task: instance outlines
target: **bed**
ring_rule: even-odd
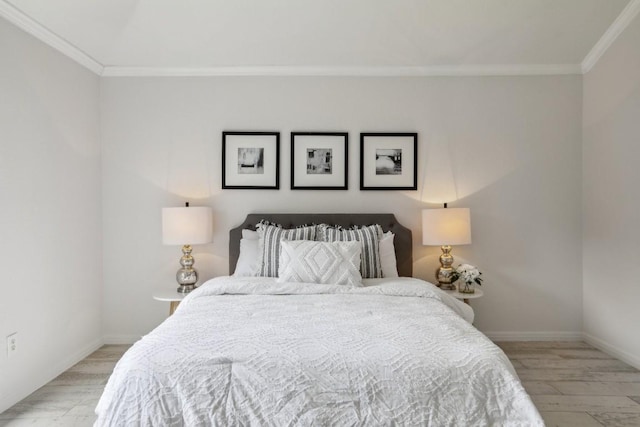
[[[149,426],[254,425],[258,426],[359,425],[535,426],[544,424],[505,354],[472,326],[473,310],[429,283],[412,277],[412,234],[390,214],[250,214],[242,224],[230,231],[229,271],[233,274],[239,255],[242,230],[254,229],[261,219],[289,228],[307,224],[329,223],[346,227],[380,224],[384,232],[393,231],[398,278],[362,279],[362,286],[351,286],[283,281],[273,277],[219,277],[208,281],[184,298],[174,315],[136,343],[119,361],[96,408],[96,426],[134,425]]]

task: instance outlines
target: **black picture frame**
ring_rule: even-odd
[[[222,131],[222,189],[279,189],[280,161],[280,132],[262,131]]]
[[[291,190],[348,190],[348,132],[291,132]],[[317,171],[316,174],[310,171]]]
[[[379,190],[417,190],[418,152],[418,134],[414,132],[362,132],[360,136],[360,190],[364,191]],[[385,162],[383,158],[388,158]]]

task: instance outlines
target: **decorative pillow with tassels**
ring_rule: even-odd
[[[362,278],[383,278],[380,256],[379,242],[383,234],[381,226],[376,224],[359,228],[345,229],[325,224],[318,225],[318,240],[327,242],[344,241],[359,241],[361,245],[361,260],[360,269]]]
[[[268,277],[278,277],[278,270],[280,254],[280,245],[281,241],[301,240],[310,240],[312,241],[316,239],[316,226],[303,226],[292,229],[285,229],[280,226],[269,223],[265,221],[261,221],[257,226],[257,230],[259,234],[260,255],[258,272],[257,276]]]

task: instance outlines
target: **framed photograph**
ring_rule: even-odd
[[[279,189],[279,132],[240,132],[224,131],[222,135],[222,189]]]
[[[309,189],[316,190],[344,190],[348,189],[347,181],[348,177],[348,133],[344,132],[291,132],[291,190]]]
[[[417,190],[417,133],[360,133],[360,190]]]

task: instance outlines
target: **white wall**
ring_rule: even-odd
[[[0,18],[0,268],[2,293],[0,299],[0,412],[47,382],[101,344],[101,203],[99,125],[99,78],[83,68]],[[15,358],[7,359],[5,336],[18,331],[18,350]]]
[[[211,205],[215,213],[215,243],[195,248],[196,265],[203,278],[227,274],[228,231],[251,212],[392,212],[414,231],[415,275],[431,280],[440,249],[420,246],[420,209],[445,201],[471,208],[474,244],[453,249],[458,260],[478,264],[484,273],[486,297],[474,303],[479,328],[498,338],[579,338],[582,319],[581,282],[581,140],[582,84],[580,75],[536,77],[388,78],[255,77],[147,78],[102,78],[101,107],[103,158],[104,304],[104,332],[106,341],[128,341],[148,332],[166,317],[168,305],[150,299],[154,288],[175,288],[174,276],[180,249],[161,245],[160,209],[165,206],[178,206],[188,199],[194,205]],[[416,192],[359,192],[358,187],[358,140],[360,131],[419,131],[420,190]],[[315,192],[289,191],[289,131],[350,131],[349,191]],[[220,190],[221,136],[222,130],[273,130],[281,132],[281,189],[277,191]]]
[[[392,212],[414,231],[415,276],[431,280],[440,249],[420,246],[420,210],[447,201],[472,208],[473,245],[454,249],[457,260],[478,264],[484,272],[486,297],[475,302],[478,327],[494,338],[577,338],[583,329],[588,340],[640,368],[640,336],[637,332],[640,287],[632,268],[640,251],[640,200],[637,196],[640,121],[640,18],[636,18],[583,81],[580,76],[444,78],[99,78],[0,18],[0,262],[3,296],[0,300],[0,412],[96,348],[102,341],[129,342],[155,327],[166,315],[168,306],[150,299],[154,288],[173,288],[179,248],[160,245],[160,208],[185,202],[213,206],[216,213],[214,244],[196,247],[197,266],[203,279],[227,273],[227,231],[251,212]],[[420,171],[418,192],[358,192],[358,135],[359,131],[419,131]],[[224,130],[277,130],[281,132],[281,191],[220,191],[220,133]],[[330,192],[289,191],[289,131],[350,131],[350,190]],[[4,337],[18,331],[17,357],[7,360]]]
[[[637,163],[640,158],[640,33],[640,17],[636,17],[590,72],[584,76],[584,146],[583,150],[584,198],[583,270],[584,282],[584,329],[588,340],[640,368],[640,311],[637,306],[640,299],[640,280],[636,269],[640,256],[640,168]]]

